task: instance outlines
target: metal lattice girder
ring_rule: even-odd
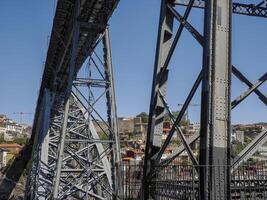
[[[68,130],[65,136],[65,142],[66,144],[63,149],[62,162],[60,165],[61,176],[60,174],[60,186],[59,190],[60,192],[64,191],[64,194],[60,193],[57,199],[63,199],[67,196],[76,196],[78,191],[85,194],[87,191],[90,196],[95,196],[100,199],[103,197],[89,191],[93,188],[85,188],[84,185],[88,184],[88,185],[97,187],[97,183],[105,182],[105,190],[110,190],[110,170],[109,163],[102,147],[101,141],[91,121],[89,126],[84,109],[73,96],[70,99],[68,115]],[[49,199],[52,197],[52,193],[55,188],[54,187],[55,171],[60,167],[56,164],[60,155],[58,155],[59,147],[62,141],[61,129],[64,113],[63,105],[58,105],[56,111],[58,114],[51,121],[49,133],[45,138],[50,140],[45,144],[49,147],[43,146],[41,147],[39,152],[48,151],[48,155],[42,155],[43,159],[37,158],[37,164],[44,166],[43,160],[47,161],[44,167],[37,166],[37,170],[34,174],[35,181],[31,183],[34,194],[27,199]],[[89,179],[83,175],[91,171],[90,176],[95,177]],[[92,160],[96,157],[101,158],[101,161]],[[92,159],[89,164],[88,157]],[[66,185],[64,188],[61,184]],[[94,155],[90,155],[92,151]]]
[[[234,170],[239,167],[240,164],[242,164],[242,162],[246,162],[253,154],[257,152],[262,145],[267,141],[267,130],[264,130],[256,136],[238,155],[233,159],[232,166],[232,170]]]
[[[54,106],[56,107],[51,109],[51,116],[54,116],[50,119],[49,129],[38,137],[37,142],[36,140],[32,158],[32,165],[30,175],[28,178],[27,188],[28,188],[26,195],[27,199],[47,199],[51,198],[53,180],[54,176],[55,167],[55,163],[57,159],[57,154],[60,135],[61,126],[63,117],[63,109],[62,100],[65,96],[60,95],[55,97],[55,103]],[[51,98],[52,96],[50,92]]]
[[[185,27],[202,46],[209,45],[210,52],[217,52],[217,55],[212,54],[207,56],[214,62],[210,68],[208,73],[201,72],[190,92],[181,111],[175,121],[173,118],[174,125],[168,135],[163,145],[156,149],[153,154],[149,154],[152,148],[149,140],[154,133],[149,130],[147,140],[145,156],[145,161],[143,182],[144,186],[141,191],[145,198],[149,195],[144,188],[148,187],[150,178],[157,173],[152,166],[159,164],[164,167],[167,164],[184,150],[186,146],[197,140],[198,133],[187,140],[181,140],[186,142],[172,155],[168,159],[160,161],[165,150],[171,139],[174,132],[178,130],[176,126],[179,122],[192,98],[203,76],[208,76],[215,77],[215,80],[211,80],[207,86],[211,85],[210,94],[213,97],[208,97],[212,105],[207,105],[204,113],[209,114],[205,111],[211,111],[212,115],[206,116],[209,124],[214,124],[210,127],[212,130],[212,139],[207,138],[207,154],[202,156],[208,159],[204,165],[209,166],[213,165],[230,166],[230,153],[229,149],[230,145],[229,137],[230,129],[230,107],[235,108],[235,100],[230,105],[230,81],[232,67],[235,75],[249,86],[249,89],[242,94],[238,99],[238,104],[253,92],[257,94],[262,101],[266,104],[266,97],[257,89],[266,79],[266,75],[262,76],[258,82],[253,85],[247,79],[240,76],[240,72],[235,67],[231,65],[230,52],[230,37],[231,1],[226,11],[220,6],[214,10],[214,15],[215,25],[224,30],[217,30],[210,24],[210,35],[216,36],[216,40],[207,41],[187,20],[188,16],[195,1],[189,1],[183,17],[174,9],[174,5],[172,1],[164,1],[161,5],[167,6],[161,9],[161,13],[158,38],[164,35],[161,30],[163,26],[164,12],[167,13],[166,8],[167,8],[180,23],[180,25],[166,55],[160,56],[160,48],[157,49],[156,58],[163,60],[161,66],[155,65],[155,71],[160,67],[159,73],[154,73],[154,81],[152,87],[152,91],[150,111],[153,104],[159,99],[159,103],[163,103],[163,107],[171,115],[165,98],[166,90],[163,94],[155,85],[155,81],[159,83],[164,79],[164,84],[159,84],[161,87],[167,83],[167,76],[163,76],[168,70],[168,65],[181,34]],[[207,180],[211,180],[210,187],[205,190],[201,190],[203,196],[207,195],[216,198],[227,198],[230,183],[229,182],[230,167],[220,168],[217,171],[207,167],[199,176],[205,176]],[[224,190],[220,190],[220,194],[214,190],[220,184],[225,185]],[[218,151],[224,144],[224,153]],[[152,112],[158,113],[154,106]],[[217,178],[225,173],[225,177]],[[211,22],[205,22],[206,26]],[[151,128],[155,126],[152,122]],[[169,41],[168,37],[164,42]],[[257,6],[263,6],[262,3]],[[206,187],[202,183],[200,185]],[[172,37],[170,33],[168,36]],[[213,69],[217,66],[216,70]],[[211,191],[209,194],[207,191]],[[190,148],[189,153],[190,156]]]
[[[267,80],[267,73],[265,73],[257,82],[248,89],[235,99],[232,103],[232,107],[235,107],[240,103],[248,96],[253,92]]]
[[[253,84],[238,70],[235,66],[233,66],[232,71],[235,76],[241,81],[245,83],[247,86],[251,88],[252,86],[253,88]],[[254,91],[255,91],[255,93],[263,103],[267,106],[267,97],[263,94],[256,88]]]
[[[45,69],[43,75],[34,119],[32,135],[27,145],[25,145],[19,156],[14,161],[6,174],[8,179],[12,180],[12,184],[9,182],[9,190],[5,185],[4,180],[0,186],[0,190],[5,190],[6,196],[9,196],[27,165],[31,156],[33,147],[36,146],[34,143],[36,136],[40,131],[39,129],[41,121],[40,120],[41,116],[40,115],[42,108],[42,104],[45,89],[49,89],[53,93],[51,105],[55,104],[54,99],[62,92],[67,88],[68,74],[67,72],[70,60],[71,50],[71,45],[75,18],[74,15],[74,5],[77,0],[58,0],[53,25],[50,42],[45,65]],[[78,50],[78,55],[75,73],[78,71],[85,60],[92,52],[99,36],[104,32],[108,21],[116,7],[119,1],[120,0],[81,0],[80,9],[80,14],[78,18],[82,31],[83,32],[79,35]]]
[[[153,164],[153,157],[158,151],[161,146],[161,140],[163,129],[163,125],[165,110],[163,103],[160,99],[159,94],[159,90],[164,97],[166,94],[166,85],[168,74],[167,67],[164,67],[165,60],[168,55],[172,41],[173,17],[170,12],[166,9],[166,5],[165,0],[162,0],[161,6],[161,10],[159,22],[158,34],[156,55],[155,62],[153,79],[151,96],[150,105],[148,125],[148,129],[146,142],[145,155],[144,165],[143,180],[143,185],[140,198],[147,200],[146,199],[150,198],[149,187],[149,179],[148,177],[152,170]]]
[[[72,30],[70,34],[64,32],[65,36],[69,38],[61,56],[55,69],[58,82],[52,80],[52,84],[57,84],[56,89],[51,98],[53,112],[49,132],[43,137],[46,139],[41,142],[37,141],[36,149],[40,149],[40,155],[34,160],[32,178],[30,179],[28,188],[34,189],[33,194],[29,195],[29,199],[49,199],[52,197],[55,199],[63,199],[70,196],[74,197],[83,198],[93,197],[99,199],[111,199],[116,197],[119,183],[114,174],[117,170],[114,164],[118,164],[119,156],[119,152],[117,132],[117,122],[116,109],[112,71],[110,47],[108,34],[105,34],[105,55],[104,53],[105,63],[103,64],[104,74],[102,84],[104,84],[105,91],[107,98],[107,109],[109,133],[107,134],[109,140],[101,141],[92,123],[91,114],[92,110],[87,110],[92,100],[87,100],[88,106],[84,108],[87,112],[81,112],[81,105],[84,100],[80,102],[79,108],[74,108],[75,103],[69,97],[73,81],[82,62],[80,59],[84,59],[90,55],[95,46],[101,40],[95,41],[92,39],[100,37],[101,30],[107,22],[108,17],[111,13],[107,13],[107,8],[112,8],[110,11],[114,10],[114,6],[117,1],[97,1],[88,3],[88,1],[75,1],[75,3],[68,2],[71,6],[70,16],[73,20],[68,21]],[[103,8],[100,6],[105,6],[105,14],[101,16],[102,24],[98,21],[97,29],[88,29],[87,14],[84,15],[83,10],[92,7],[96,9],[95,11],[91,10],[92,16],[89,18],[91,26],[93,20],[97,20],[97,12],[101,13]],[[53,41],[58,39],[52,36],[58,26],[58,15],[65,9],[64,2],[59,0],[57,8],[48,55],[47,62],[50,58],[50,53],[55,45]],[[87,79],[75,86],[76,90],[79,85],[89,85],[90,88],[96,85],[93,79]],[[67,77],[58,77],[57,72],[60,76],[63,68],[66,72]],[[48,65],[46,65],[43,81],[47,81],[44,76],[49,72]],[[86,39],[86,46],[81,45]],[[42,96],[42,87],[39,98],[39,100]],[[83,98],[89,94],[81,94]],[[106,149],[101,146],[108,144]],[[64,68],[65,63],[70,66]],[[81,21],[85,16],[85,21]],[[89,91],[90,96],[93,91]],[[84,34],[89,37],[83,37]],[[81,116],[72,116],[78,114]]]
[[[60,187],[60,174],[57,169],[60,164],[58,157],[60,149],[64,150],[65,142],[59,140],[66,132],[62,128],[64,110],[63,108],[66,101],[68,101],[73,81],[86,58],[91,55],[98,42],[101,35],[105,30],[108,20],[116,7],[118,0],[109,0],[105,1],[99,0],[58,0],[57,5],[46,62],[36,110],[31,141],[35,141],[34,147],[36,152],[39,148],[41,152],[48,152],[48,158],[44,158],[47,171],[40,167],[42,164],[40,155],[34,158],[31,179],[28,179],[28,188],[35,188],[30,199],[38,198],[39,194],[43,195],[46,199],[56,195],[53,188],[55,180]],[[50,128],[45,138],[48,144],[39,144],[35,133],[39,133],[42,125],[41,114],[41,103],[44,98],[44,92],[45,88],[51,91],[51,103],[52,109],[50,123]],[[79,186],[80,195],[85,192],[89,195],[93,196],[97,191],[91,192]],[[45,180],[48,185],[43,187],[47,190],[42,189],[41,177],[40,173],[46,176]],[[111,94],[111,98],[107,100],[107,105],[115,105],[115,98]],[[117,162],[119,153],[115,156],[108,156],[112,160],[112,167]],[[114,87],[112,81],[106,81],[110,83],[105,89],[114,92],[110,89],[110,86]],[[117,139],[117,135],[110,146],[108,147],[116,149],[113,144],[117,144],[114,140]],[[114,109],[107,114],[112,113],[112,122],[117,118],[113,113]],[[112,192],[115,192],[116,183],[112,185]],[[94,144],[100,141],[90,138]],[[112,69],[110,66],[111,61],[108,66],[109,74]],[[116,151],[112,149],[112,154]],[[105,162],[105,166],[109,166]],[[95,183],[91,181],[91,185]],[[44,157],[47,154],[43,153]],[[59,186],[56,190],[59,191]],[[55,177],[55,170],[57,172]],[[69,193],[64,195],[71,195]]]
[[[121,185],[121,180],[120,173],[116,173],[116,170],[120,172],[120,166],[121,158],[119,133],[118,122],[116,102],[115,89],[113,70],[111,50],[111,44],[109,32],[109,28],[107,27],[102,41],[103,43],[104,63],[103,63],[105,74],[105,80],[109,81],[106,85],[107,112],[107,120],[110,128],[109,133],[109,140],[115,141],[115,143],[114,144],[110,144],[109,148],[113,149],[112,150],[111,159],[110,158],[111,164],[111,177],[113,181],[111,182],[113,191],[115,195],[114,199],[121,195],[120,192]],[[117,168],[114,167],[117,166]]]
[[[218,0],[211,0],[206,2],[205,8],[204,27],[204,35],[205,43],[203,53],[203,75],[202,86],[201,109],[200,147],[200,166],[206,166],[200,169],[199,183],[200,189],[200,198],[204,200],[212,199],[217,200],[230,199],[230,172],[229,167],[213,168],[213,166],[230,166],[230,132],[231,128],[230,119],[230,110],[231,106],[230,102],[231,80],[231,14],[232,16],[231,7],[232,3],[231,0],[226,0],[222,1]]]
[[[255,16],[260,17],[267,18],[267,8],[266,1],[264,0],[263,1],[259,1],[259,3],[257,4],[234,3],[232,5],[232,12],[236,14],[246,15],[251,16]],[[194,4],[193,6],[197,8],[204,8],[205,6],[205,1],[203,0],[195,0]],[[175,0],[174,3],[178,5],[186,6],[189,5],[189,0]]]
[[[113,141],[101,141],[95,129],[93,122],[89,119],[88,112],[79,101],[76,97],[72,96],[67,102],[65,106],[65,112],[67,111],[67,116],[65,113],[64,118],[66,123],[66,128],[64,133],[61,133],[59,144],[59,153],[57,163],[55,166],[56,171],[55,178],[55,184],[53,184],[54,190],[53,195],[55,199],[64,199],[71,196],[80,198],[81,199],[86,198],[86,195],[100,199],[106,199],[108,195],[112,197],[111,180],[111,168],[107,156],[110,152],[110,150],[104,149],[104,143],[113,143]],[[59,183],[56,183],[57,179]]]
[[[174,17],[170,10],[169,10],[167,6],[169,1],[165,0],[162,0],[158,31],[158,37],[156,54],[155,59],[154,71],[152,87],[150,106],[147,137],[146,144],[144,165],[143,182],[143,186],[141,191],[141,195],[143,199],[148,199],[153,194],[149,192],[150,181],[153,175],[154,166],[158,164],[164,150],[168,144],[168,142],[163,145],[161,144],[163,128],[163,123],[165,112],[170,116],[173,122],[175,122],[172,128],[172,132],[170,136],[176,129],[193,163],[197,166],[197,161],[193,154],[193,153],[185,138],[184,134],[179,126],[180,114],[179,118],[175,119],[172,115],[165,100],[167,86],[168,74],[168,66],[177,44],[179,40],[184,27],[183,25],[180,25],[173,39],[173,23]],[[190,1],[190,6],[186,10],[184,16],[186,18],[188,17],[191,10],[194,1]]]
[[[160,162],[160,164],[165,165],[168,163],[171,163],[172,159],[173,160],[181,154],[185,149],[184,145],[180,145],[174,152],[165,159]],[[190,137],[189,137],[187,141],[189,145],[193,144],[195,142],[199,139],[200,134],[199,133],[195,133],[195,134]],[[231,102],[231,109],[234,109],[236,107],[235,100]],[[242,100],[246,100],[244,99],[247,98],[251,93],[251,92],[248,94],[243,96],[243,94],[242,97],[243,97]],[[252,89],[248,89],[249,92]],[[255,88],[254,86],[254,90],[256,90]],[[248,91],[244,92],[245,93]],[[181,112],[182,114],[182,109]],[[253,144],[253,141],[252,142]]]
[[[236,66],[232,65],[232,71],[235,76],[241,81],[245,83],[249,88],[248,90],[243,93],[244,94],[237,98],[240,99],[236,102],[232,102],[232,106],[234,106],[234,107],[240,103],[249,95],[250,95],[253,91],[266,106],[267,104],[267,97],[261,92],[257,89],[258,87],[266,81],[266,74],[265,74],[260,78],[258,82],[253,85],[237,68]],[[169,4],[168,3],[168,7],[171,11],[175,17],[191,34],[198,42],[200,45],[204,46],[204,37],[187,21]]]
[[[42,155],[36,158],[32,168],[35,169],[32,176],[34,180],[29,182],[29,188],[34,188],[34,194],[29,195],[29,199],[65,199],[68,197],[83,199],[93,198],[100,199],[116,199],[119,193],[120,184],[118,170],[120,158],[117,124],[117,118],[114,87],[110,45],[109,37],[107,28],[103,37],[99,38],[103,40],[103,55],[104,61],[101,61],[99,56],[95,52],[94,54],[100,65],[98,65],[92,55],[89,59],[89,63],[95,64],[89,67],[89,72],[85,77],[77,78],[73,81],[70,77],[68,84],[73,86],[73,94],[65,101],[68,91],[54,96],[54,106],[52,107],[51,120],[48,133],[43,135],[45,139],[38,142],[38,148]],[[105,102],[101,107],[106,108],[106,121],[104,116],[101,116],[95,106],[103,97]],[[102,133],[96,131],[96,125]],[[100,94],[94,89],[101,89]],[[72,51],[75,58],[75,47]],[[76,65],[72,64],[69,70]],[[96,75],[93,70],[98,72]],[[44,165],[46,167],[39,167]],[[75,43],[73,42],[73,48]]]
[[[75,4],[79,0],[58,0],[53,25],[45,66],[45,70],[43,76],[42,87],[47,87],[53,89],[61,90],[65,89],[68,79],[67,72],[71,56],[71,47],[76,15]],[[83,27],[91,27],[90,29],[86,28],[82,28],[82,32],[79,36],[77,54],[76,70],[78,70],[84,62],[87,57],[92,53],[94,44],[102,33],[104,32],[108,21],[119,1],[120,0],[80,0],[79,15],[77,19]]]
[[[40,132],[38,135],[38,139],[36,149],[38,150],[37,154],[38,154],[36,161],[35,159],[36,168],[34,173],[35,175],[35,189],[34,191],[40,200],[45,199],[47,199],[45,197],[49,191],[49,186],[52,182],[52,180],[47,176],[50,172],[50,169],[48,161],[48,160],[49,138],[47,133],[48,133],[50,121],[51,111],[51,93],[47,88],[45,91],[45,95],[44,108],[42,122],[43,127],[42,127]]]
[[[187,108],[191,101],[195,93],[201,82],[202,78],[202,71],[201,71],[198,76],[193,86],[180,111],[176,119],[173,123],[174,125],[169,132],[167,137],[157,155],[156,162],[160,162],[159,161],[162,157],[163,154],[171,140],[172,137],[177,128],[177,126],[180,122],[185,113]],[[183,145],[181,145],[185,148],[190,144],[190,140],[186,141],[188,142],[183,142]],[[194,164],[197,164],[193,159],[192,160]],[[186,148],[189,149],[189,147]],[[191,157],[192,159],[192,156]]]

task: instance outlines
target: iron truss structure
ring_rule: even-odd
[[[170,196],[177,198],[177,190],[170,189],[174,185],[185,194],[184,188],[188,188],[196,196],[202,200],[211,199],[231,199],[232,185],[236,186],[238,191],[241,182],[245,187],[249,184],[243,178],[234,180],[230,176],[236,177],[235,173],[241,162],[248,159],[266,140],[266,130],[261,133],[234,159],[230,160],[231,110],[245,100],[250,94],[255,93],[263,103],[267,106],[267,98],[258,88],[267,80],[267,72],[254,84],[231,62],[231,19],[232,13],[265,18],[267,9],[266,1],[250,4],[234,3],[230,0],[161,0],[161,9],[159,23],[157,48],[156,53],[150,105],[148,130],[146,144],[142,184],[138,199],[157,199]],[[121,187],[121,183],[128,182],[127,175],[121,182],[120,171],[120,157],[115,97],[110,42],[107,23],[120,0],[58,0],[47,56],[34,119],[33,133],[29,143],[15,160],[6,173],[6,177],[0,185],[1,199],[8,199],[20,176],[30,160],[30,172],[27,184],[26,199],[118,199],[122,195],[120,189],[128,186]],[[166,99],[169,71],[168,66],[184,29],[190,32],[193,37],[203,48],[203,57],[202,68],[184,103],[178,117],[173,116]],[[187,139],[179,125],[199,86],[202,85],[201,110],[201,131]],[[161,178],[162,169],[168,169],[172,161],[184,151],[188,152],[192,165],[192,178],[190,183],[168,178],[167,180]],[[193,7],[204,9],[204,36],[187,20]],[[249,88],[231,102],[230,98],[232,73]],[[162,156],[170,143],[175,132],[179,135],[182,145],[163,161]],[[163,121],[167,112],[173,124],[166,140],[162,143]],[[190,145],[200,139],[200,157],[196,158]],[[96,51],[97,47],[102,42],[103,48],[103,61]],[[175,7],[184,5],[185,11],[182,15]],[[180,24],[175,34],[174,24],[177,20]],[[266,181],[253,180],[258,184],[263,183],[266,187]],[[248,195],[246,190],[235,196]]]
[[[264,0],[263,1],[259,1],[258,4],[253,3],[249,4],[233,2],[232,5],[232,12],[236,14],[246,15],[251,16],[262,17],[266,18],[267,16],[267,2]],[[193,6],[193,7],[198,8],[202,8],[202,10],[205,6],[205,1],[203,0],[195,0]],[[176,0],[173,2],[177,5],[188,6],[189,4],[189,0]]]
[[[117,132],[117,120],[110,46],[108,28],[108,21],[120,0],[58,0],[48,51],[34,119],[33,131],[29,144],[25,146],[21,153],[8,170],[5,178],[1,185],[1,199],[8,199],[15,185],[30,159],[31,171],[28,179],[26,199],[65,199],[70,197],[78,199],[86,199],[90,198],[101,199],[114,199],[117,195],[119,182],[117,173],[120,159]],[[87,59],[90,64],[87,75],[78,75]],[[103,59],[93,51],[102,40]],[[100,114],[99,109],[99,102],[104,111]]]
[[[267,9],[266,1],[262,1],[257,4],[248,4],[234,3],[230,0],[221,1],[219,0],[210,0],[206,1],[196,0],[161,0],[161,7],[158,30],[158,35],[151,95],[148,126],[143,173],[143,180],[141,189],[139,195],[139,199],[158,199],[165,196],[167,200],[172,186],[179,188],[179,181],[170,178],[164,182],[159,181],[160,171],[169,166],[171,167],[171,162],[185,150],[188,154],[193,167],[192,172],[198,177],[197,181],[193,183],[194,187],[196,183],[198,198],[202,200],[214,199],[218,200],[231,199],[231,173],[239,166],[241,162],[248,159],[266,140],[266,129],[256,138],[232,161],[230,155],[231,111],[249,96],[250,94],[255,93],[266,107],[267,103],[267,97],[257,88],[267,80],[267,72],[254,84],[249,81],[242,73],[237,66],[233,65],[231,60],[231,35],[232,25],[231,23],[232,13],[265,18]],[[169,71],[168,67],[180,38],[180,37],[185,28],[203,48],[202,67],[177,117],[173,115],[166,100]],[[187,140],[180,125],[181,120],[200,85],[201,85],[201,112],[200,133],[196,133]],[[204,8],[204,36],[187,20],[193,7],[200,8]],[[231,102],[231,78],[232,74],[249,87],[248,89]],[[179,137],[183,146],[178,147],[167,159],[162,159],[162,155],[170,144],[175,131]],[[169,116],[172,122],[172,126],[165,141],[162,141],[163,125],[165,114]],[[200,139],[199,158],[194,155],[191,144]],[[185,6],[185,10],[183,14],[178,11],[177,6]],[[176,199],[184,199],[175,188]],[[177,30],[174,30],[175,22],[179,23]],[[187,186],[181,182],[180,188]],[[156,190],[158,185],[160,191]],[[195,197],[191,197],[188,199],[195,199]],[[175,186],[170,181],[174,181]]]

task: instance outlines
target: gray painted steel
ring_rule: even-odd
[[[266,1],[257,4],[249,4],[231,3],[231,0],[162,0],[158,32],[158,37],[150,104],[148,131],[146,143],[144,166],[143,186],[140,192],[140,199],[159,199],[155,191],[151,190],[156,172],[155,167],[167,165],[185,149],[195,167],[194,172],[200,170],[200,199],[230,199],[230,109],[235,107],[254,91],[266,105],[266,96],[257,89],[267,78],[266,73],[254,85],[231,64],[231,13],[262,17],[267,17],[267,10]],[[108,20],[117,5],[118,0],[59,0],[57,6],[45,68],[36,111],[32,138],[34,149],[32,156],[32,166],[27,186],[27,199],[65,199],[69,197],[81,199],[117,199],[120,194],[120,178],[119,174],[120,158],[117,118],[110,41],[107,25]],[[185,27],[204,48],[203,59],[203,68],[195,82],[177,118],[172,115],[166,99],[169,64],[177,44]],[[186,140],[179,124],[182,118],[201,82],[202,82],[202,102],[200,144],[200,162],[195,158],[190,145],[198,139],[198,133]],[[241,161],[248,159],[267,139],[265,130],[234,159],[234,168],[239,165]],[[205,32],[204,37],[187,21],[192,7],[205,8]],[[242,94],[231,104],[230,97],[232,68],[235,75],[250,88]],[[183,144],[172,153],[166,160],[162,160],[162,156],[170,142],[176,130]],[[170,116],[173,124],[165,142],[162,144],[163,123],[165,112]],[[93,51],[103,35],[104,62]],[[89,56],[88,76],[76,77],[82,65]],[[103,96],[105,100],[106,116],[102,116],[95,105],[102,101]],[[186,6],[183,17],[174,9],[176,4]],[[173,28],[175,18],[181,23],[175,35]],[[96,129],[102,129],[104,136]],[[94,92],[100,88],[103,92]],[[96,70],[99,75],[94,77]]]
[[[154,71],[150,104],[147,138],[146,143],[143,179],[143,186],[141,192],[141,199],[147,199],[154,195],[149,190],[150,181],[153,177],[154,166],[158,164],[167,145],[175,130],[181,139],[193,163],[196,165],[198,164],[189,145],[188,144],[182,131],[179,125],[181,119],[183,115],[181,112],[177,119],[174,119],[165,99],[167,91],[168,70],[168,66],[176,46],[179,40],[184,27],[183,23],[180,25],[173,39],[173,30],[174,16],[172,12],[169,8],[170,5],[168,0],[162,0],[161,7],[158,31],[158,37],[156,54],[155,59]],[[161,144],[163,128],[163,124],[165,112],[171,117],[173,124],[174,122],[172,129],[169,134],[168,139],[163,145]],[[191,92],[183,109],[185,112],[201,80],[201,74],[196,82],[196,85]],[[193,0],[192,0],[185,12],[184,17],[186,20],[191,10],[193,4]]]
[[[43,171],[38,171],[33,172],[34,181],[30,182],[31,188],[42,186],[37,192],[28,197],[30,199],[50,199],[53,195],[53,199],[64,199],[68,197],[74,197],[82,199],[92,198],[101,199],[116,199],[119,193],[120,184],[117,172],[120,160],[118,138],[117,123],[117,119],[114,87],[110,48],[109,43],[108,31],[106,31],[103,37],[104,52],[104,59],[103,66],[93,66],[90,68],[97,68],[100,74],[103,79],[92,77],[92,72],[88,72],[88,78],[84,77],[76,79],[73,84],[73,94],[63,106],[62,100],[65,96],[65,94],[55,99],[60,99],[61,105],[55,104],[54,112],[59,113],[58,118],[54,113],[55,119],[51,119],[50,129],[46,137],[48,138],[45,146],[41,146],[41,151],[49,152],[44,159],[37,158],[33,166],[46,160],[48,171],[41,169]],[[100,97],[106,99],[107,113],[107,120],[99,114],[95,106],[100,101]],[[102,140],[96,131],[95,126],[99,127],[108,138]],[[40,176],[45,175],[46,185],[40,183]],[[101,95],[97,98],[99,92],[95,93],[95,88],[103,90]],[[83,88],[88,88],[86,93]],[[90,57],[91,62],[94,59]]]
[[[118,126],[118,122],[116,102],[114,80],[112,61],[111,50],[111,44],[109,32],[109,28],[107,27],[105,31],[105,33],[104,37],[102,41],[103,43],[104,61],[105,75],[105,80],[109,81],[108,82],[106,86],[107,112],[107,119],[109,126],[111,130],[109,132],[109,138],[107,138],[111,141],[115,141],[114,145],[110,143],[108,148],[112,149],[111,160],[110,159],[111,165],[111,177],[113,181],[111,182],[113,191],[114,191],[114,195],[113,199],[117,199],[118,196],[120,196],[121,180],[120,173],[115,173],[117,172],[115,171],[120,172],[121,159],[120,152],[120,142]]]
[[[267,130],[264,130],[256,136],[238,155],[233,159],[232,164],[232,170],[234,170],[238,168],[242,163],[247,161],[253,154],[257,152],[262,145],[267,141]]]
[[[231,128],[230,119],[230,110],[231,106],[230,102],[231,78],[231,17],[232,14],[231,9],[232,4],[231,0],[211,0],[205,2],[204,37],[205,41],[203,53],[203,77],[202,86],[201,109],[200,149],[200,165],[205,166],[200,169],[200,197],[204,200],[213,199],[219,200],[230,199],[230,173],[229,169],[230,163],[230,132]],[[212,166],[226,166],[219,168],[215,168]]]
[[[33,131],[41,131],[38,135],[33,134],[31,137],[35,137],[33,159],[31,174],[28,179],[26,199],[65,199],[69,197],[84,199],[93,198],[100,199],[116,199],[120,183],[117,174],[120,159],[119,154],[116,107],[111,57],[111,51],[108,33],[105,28],[108,20],[117,5],[118,0],[103,1],[99,0],[90,1],[86,0],[74,1],[58,0],[57,6],[43,79],[37,106]],[[87,77],[77,78],[78,72],[86,58],[90,57],[88,61],[92,62],[92,54],[95,47],[103,38],[104,61],[100,61],[102,67],[94,66],[102,76],[102,80],[89,73]],[[45,87],[50,93],[51,116],[45,116],[45,121],[41,116],[41,103],[45,97]],[[100,101],[104,102],[107,111],[105,116],[100,116],[95,105]],[[96,130],[95,126],[106,130],[102,130],[108,139],[103,139]],[[103,94],[96,98],[98,95],[93,88],[101,88]],[[43,125],[46,120],[49,125],[49,130],[44,131]],[[35,139],[40,137],[43,133],[43,140]],[[71,97],[71,90],[75,90]],[[87,92],[83,89],[87,87]]]
[[[258,5],[254,0],[252,3],[243,3],[233,2],[232,7],[232,12],[236,14],[252,16],[267,18],[267,5],[265,0],[259,0],[259,1]],[[207,2],[207,0],[195,0],[194,4],[193,6],[197,8],[204,8],[205,6],[205,2]],[[189,0],[175,0],[174,3],[178,5],[186,6],[189,5]]]
[[[172,41],[173,17],[169,11],[166,6],[166,0],[161,0],[161,8],[159,20],[157,46],[155,58],[154,70],[150,103],[149,117],[146,144],[144,165],[143,182],[143,186],[141,194],[141,199],[147,199],[150,197],[149,188],[149,178],[153,165],[153,157],[159,150],[161,146],[161,140],[163,129],[163,124],[165,112],[165,108],[162,101],[161,102],[159,92],[165,98],[167,86],[168,72],[167,66],[164,67],[164,64],[169,52]]]

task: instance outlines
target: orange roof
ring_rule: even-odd
[[[18,144],[14,143],[10,144],[0,144],[0,148],[22,148],[22,146]]]
[[[129,161],[134,159],[130,157],[126,157],[121,159],[124,161]]]

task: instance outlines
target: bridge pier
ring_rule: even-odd
[[[210,0],[205,1],[204,34],[203,67],[202,93],[201,102],[200,149],[200,199],[205,200],[211,199],[220,200],[230,199],[230,146],[231,124],[230,120],[231,106],[230,102],[231,80],[231,18],[232,12],[231,8],[232,4],[232,0]]]

